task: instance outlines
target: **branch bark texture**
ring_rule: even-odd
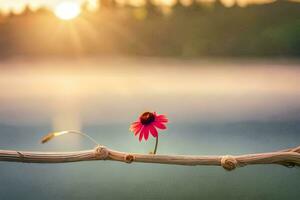
[[[95,148],[90,150],[69,152],[32,152],[26,151],[4,150],[0,150],[0,161],[31,163],[56,163],[75,162],[84,161],[107,160],[129,163],[135,162],[167,164],[182,165],[192,166],[201,165],[221,166],[227,170],[232,170],[238,167],[242,167],[247,165],[264,164],[277,164],[289,167],[300,166],[300,147],[292,148],[284,150],[266,153],[249,154],[233,156],[229,155],[212,156],[184,155],[166,155],[144,154],[133,153],[116,151],[103,146],[98,146]]]

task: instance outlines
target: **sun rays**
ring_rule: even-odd
[[[74,19],[80,15],[81,11],[81,9],[79,3],[68,1],[64,1],[60,3],[55,7],[55,8],[54,12],[56,16],[60,19],[65,20],[70,20]]]

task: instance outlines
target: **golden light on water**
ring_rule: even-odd
[[[78,17],[81,12],[81,9],[79,4],[75,2],[67,1],[66,1],[59,3],[55,8],[55,15],[59,18],[63,20],[70,20],[75,18]]]

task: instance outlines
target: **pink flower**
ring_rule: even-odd
[[[149,135],[149,131],[153,137],[158,138],[158,132],[156,128],[162,129],[166,129],[167,128],[165,124],[166,122],[167,124],[168,120],[165,115],[157,115],[156,112],[145,112],[139,117],[138,121],[132,123],[130,127],[130,131],[131,131],[136,135],[140,134],[139,135],[139,141],[142,141],[143,137],[146,140],[148,140]]]

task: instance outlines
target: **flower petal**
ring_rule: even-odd
[[[141,142],[144,134],[144,131],[143,131],[145,127],[146,126],[143,126],[140,132],[139,139],[140,143]]]
[[[143,130],[144,132],[144,134],[143,134],[146,141],[148,140],[149,134],[149,126],[145,126]]]
[[[130,126],[129,130],[132,131],[134,130],[132,129],[134,129],[141,123],[137,121],[138,122],[133,122]]]
[[[133,131],[134,135],[137,135],[141,130],[143,126],[144,125],[140,124],[136,127],[135,127]]]
[[[157,136],[158,138],[158,133],[156,129],[153,125],[150,125],[149,128],[150,132],[152,135],[152,136],[156,138]]]
[[[142,124],[138,122],[135,122],[131,124],[129,130],[132,131],[136,136],[138,133],[141,129],[143,125]]]
[[[155,119],[156,122],[164,122],[164,123],[168,122],[168,120],[165,115],[157,115]]]
[[[153,125],[160,129],[166,129],[167,128],[163,123],[159,122],[153,122]]]

